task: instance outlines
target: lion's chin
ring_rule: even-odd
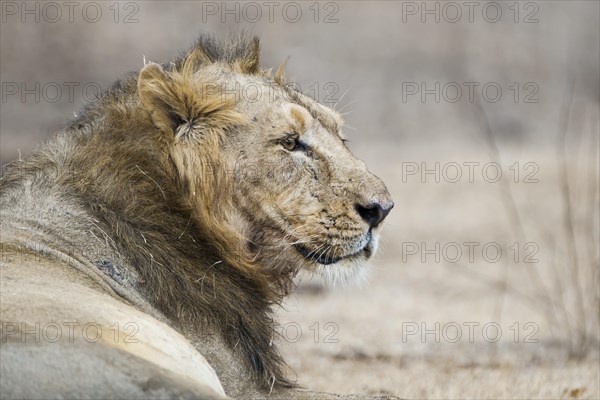
[[[368,244],[362,248],[354,253],[342,256],[331,256],[326,253],[322,254],[316,254],[319,252],[312,251],[306,247],[301,245],[295,245],[296,249],[305,260],[318,264],[326,266],[336,264],[341,261],[362,258],[368,259],[372,252],[370,243],[366,243]]]
[[[327,284],[333,287],[361,285],[367,281],[369,268],[368,269],[367,261],[363,256],[361,260],[355,259],[350,260],[346,259],[342,260],[334,264],[328,265],[316,264],[312,269],[314,273],[320,276],[325,280]]]
[[[357,250],[351,253],[336,256],[330,255],[328,251],[311,250],[310,248],[302,244],[295,244],[294,246],[297,251],[303,258],[309,262],[327,266],[337,264],[343,261],[364,259],[367,260],[373,255],[376,249],[377,241],[376,237],[373,234],[372,230],[369,230],[363,239],[364,241]]]
[[[367,281],[368,277],[368,261],[376,251],[377,247],[377,237],[369,235],[369,241],[361,250],[353,254],[335,259],[321,260],[307,257],[300,248],[298,251],[305,259],[308,264],[305,269],[320,276],[331,286],[361,285]]]

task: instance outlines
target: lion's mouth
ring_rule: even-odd
[[[366,243],[360,250],[346,255],[338,256],[332,256],[328,254],[328,251],[312,250],[305,246],[298,244],[294,245],[297,250],[306,260],[315,262],[319,264],[326,265],[334,264],[342,260],[355,258],[363,254],[368,258],[370,257],[373,251],[372,244],[372,233],[370,229],[367,235]]]

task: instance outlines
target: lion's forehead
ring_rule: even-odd
[[[306,110],[312,118],[318,121],[325,129],[333,134],[342,138],[341,131],[343,124],[343,119],[337,112],[321,104],[315,100],[297,91],[290,90],[286,92],[289,96],[289,101]]]
[[[243,111],[251,116],[263,113],[274,114],[283,114],[283,118],[292,122],[301,130],[305,130],[311,127],[316,123],[335,136],[345,140],[345,136],[341,132],[344,122],[340,114],[297,90],[296,84],[280,84],[264,77],[228,73],[227,76],[220,76],[220,85],[224,95],[235,96],[239,106],[245,110]]]

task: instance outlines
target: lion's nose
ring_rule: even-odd
[[[393,207],[394,205],[393,201],[381,202],[376,201],[370,203],[366,205],[356,204],[355,208],[360,216],[368,223],[371,228],[378,226],[387,216]]]

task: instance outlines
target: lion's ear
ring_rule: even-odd
[[[141,105],[150,115],[154,125],[164,132],[172,135],[177,139],[199,138],[199,133],[211,130],[222,130],[229,126],[242,124],[247,122],[247,118],[234,110],[235,100],[235,95],[221,92],[218,85],[213,84],[213,90],[209,90],[211,85],[203,82],[197,73],[190,75],[175,71],[171,72],[164,71],[161,66],[155,63],[149,63],[141,70],[138,80],[138,94]]]
[[[165,133],[172,135],[177,139],[189,139],[201,133],[203,129],[212,128],[216,125],[223,124],[223,117],[228,117],[231,112],[232,100],[221,95],[218,91],[211,96],[201,82],[196,82],[194,75],[186,75],[177,71],[171,72],[164,71],[161,66],[155,63],[148,63],[140,72],[138,80],[138,93],[141,105],[150,115],[155,126]],[[201,118],[209,116],[211,118]]]
[[[140,102],[142,106],[150,115],[155,126],[167,133],[173,133],[177,127],[184,119],[175,113],[179,99],[175,89],[176,85],[172,78],[165,72],[159,64],[153,63],[148,63],[140,72],[138,80],[138,93]]]

